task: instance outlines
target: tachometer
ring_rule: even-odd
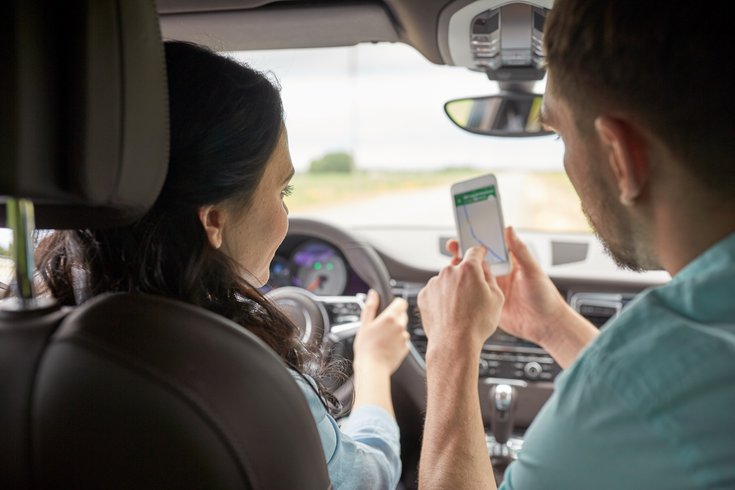
[[[306,242],[298,247],[293,251],[291,261],[295,276],[294,281],[296,285],[308,290],[317,295],[342,295],[347,285],[348,273],[347,266],[339,253],[335,248],[324,242],[315,240]]]

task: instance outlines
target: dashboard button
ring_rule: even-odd
[[[541,375],[542,371],[542,367],[539,363],[535,361],[531,361],[526,364],[523,369],[526,376],[530,379],[537,379]]]

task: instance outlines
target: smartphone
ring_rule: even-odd
[[[501,202],[496,178],[492,173],[452,184],[451,191],[457,232],[462,256],[470,247],[478,245],[484,246],[487,250],[486,260],[492,273],[496,276],[501,276],[511,272],[511,265],[504,237],[504,222],[501,207]]]

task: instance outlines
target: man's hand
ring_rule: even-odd
[[[433,277],[421,291],[418,296],[418,304],[421,314],[422,324],[429,340],[429,351],[436,347],[445,350],[449,349],[473,355],[479,353],[484,343],[497,327],[503,302],[503,294],[484,259],[487,250],[481,247],[472,247],[463,259],[445,267],[438,276]]]
[[[538,344],[547,349],[564,368],[572,363],[581,349],[597,335],[597,329],[572,309],[565,301],[550,279],[537,263],[526,246],[517,236],[513,228],[509,227],[505,229],[505,238],[513,263],[512,271],[507,275],[498,277],[497,282],[505,297],[505,302],[500,318],[500,327],[511,334]],[[459,243],[455,240],[450,240],[447,244],[447,250],[453,255],[452,264],[459,263]]]
[[[496,330],[503,302],[503,294],[484,259],[487,250],[481,247],[472,247],[461,261],[457,260],[442,270],[439,275],[431,279],[418,297],[423,327],[429,339],[426,357],[427,379],[427,405],[419,474],[419,486],[422,490],[466,488],[489,490],[495,489],[494,477],[487,451],[478,391],[479,363],[480,352],[486,340]]]

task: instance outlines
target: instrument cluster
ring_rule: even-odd
[[[307,238],[296,243],[285,241],[278,251],[270,265],[270,278],[267,285],[272,289],[287,286],[293,286],[305,289],[319,296],[337,296],[366,290],[367,286],[351,269],[340,251],[332,245],[320,239]]]

